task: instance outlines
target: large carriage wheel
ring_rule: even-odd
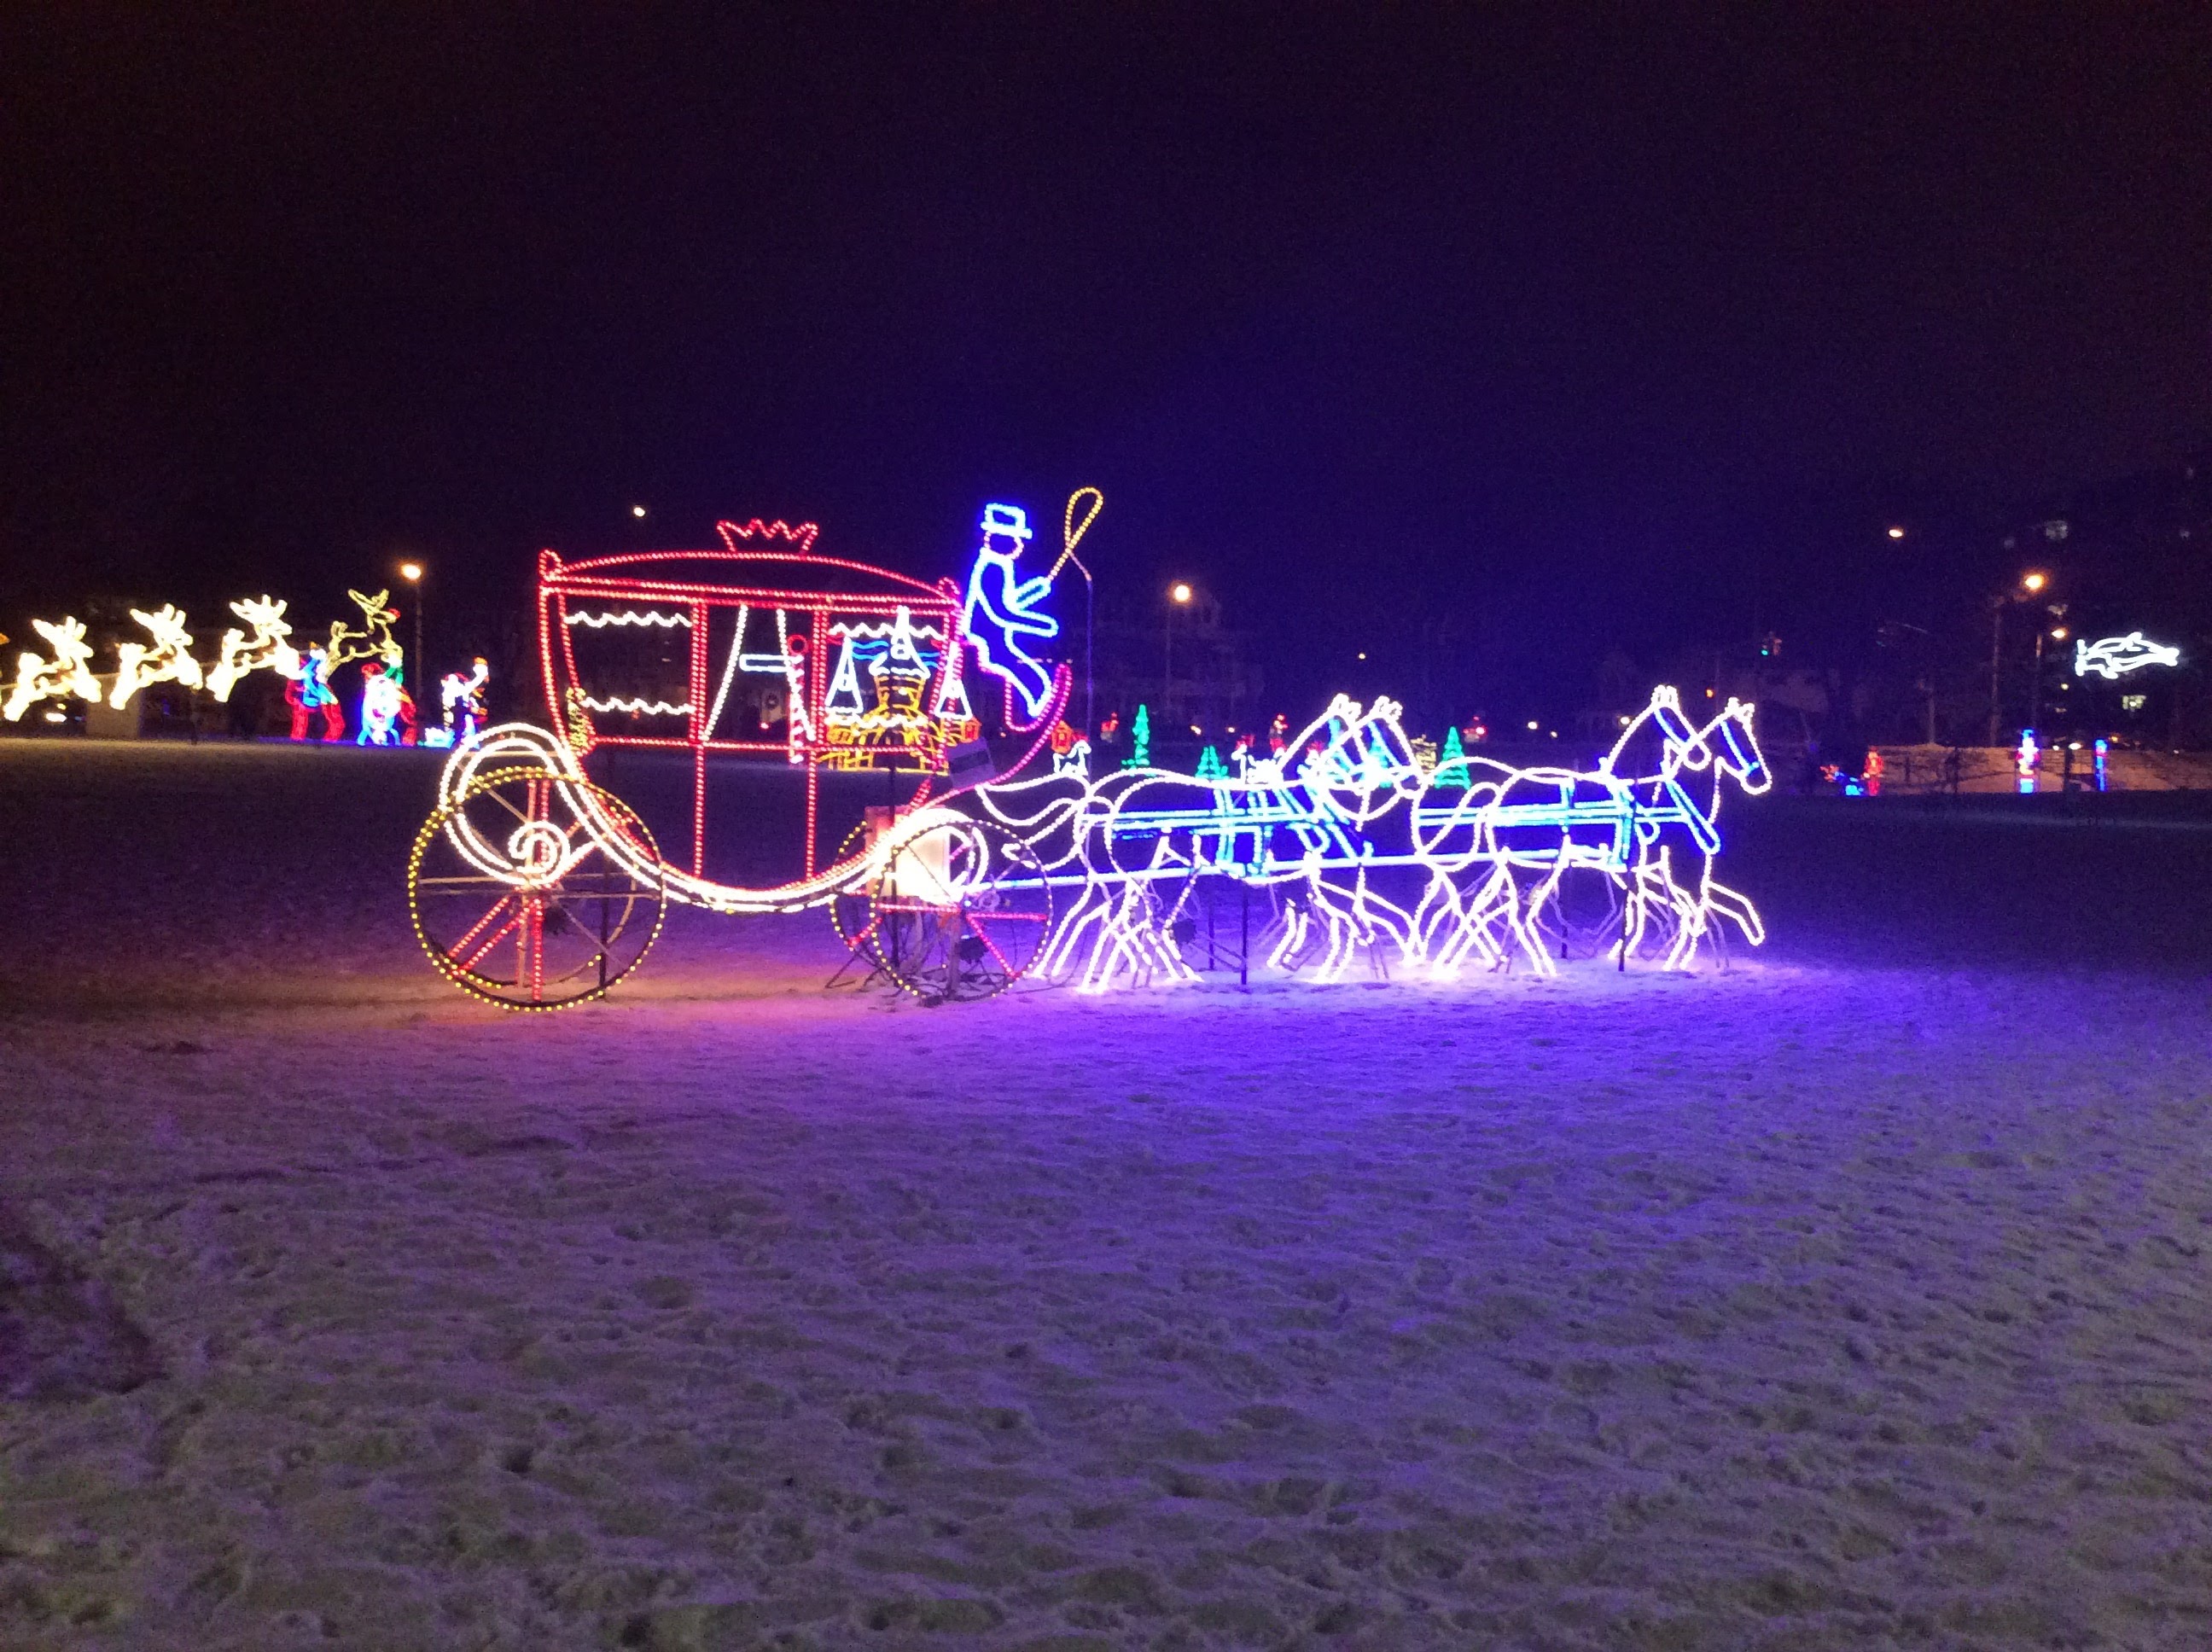
[[[854,883],[837,891],[830,902],[830,914],[833,929],[849,951],[858,955],[874,972],[883,966],[875,947],[876,933],[871,911],[873,897],[882,879],[881,868],[872,868],[857,876]],[[867,845],[868,824],[865,822],[854,826],[846,835],[832,859],[835,865],[859,855]]]
[[[1053,925],[1053,903],[1042,863],[1025,841],[993,822],[941,819],[896,844],[878,874],[867,880],[871,894],[866,944],[894,982],[928,1004],[975,1000],[995,995],[1019,980],[1044,950]]]
[[[638,966],[660,932],[666,906],[665,882],[650,833],[628,805],[588,781],[527,764],[482,774],[428,817],[416,839],[409,866],[409,898],[417,937],[437,969],[462,989],[504,1007],[542,1011],[597,999]]]

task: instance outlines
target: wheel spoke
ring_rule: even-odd
[[[965,926],[979,939],[1010,979],[1019,973],[1007,960],[997,944],[981,927],[973,915],[963,913]]]
[[[992,823],[964,821],[931,826],[901,845],[871,903],[872,914],[897,941],[911,940],[911,951],[878,946],[879,961],[897,984],[927,1002],[969,1001],[1006,991],[1046,950],[1051,929],[1051,896],[1034,853],[1017,836]]]
[[[478,963],[511,932],[519,928],[520,918],[511,917],[488,938],[475,952],[464,957],[459,956],[459,949],[456,949],[456,961],[463,969],[475,974]]]
[[[410,901],[418,933],[433,962],[459,985],[507,1008],[550,1010],[597,996],[632,971],[659,936],[667,897],[649,834],[627,805],[587,782],[536,768],[514,768],[482,776],[433,816],[418,836],[410,876]],[[605,853],[605,838],[617,833],[636,854],[627,865]],[[454,912],[454,902],[495,893],[489,909]]]

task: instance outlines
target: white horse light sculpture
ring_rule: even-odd
[[[1701,946],[1717,951],[1722,919],[1757,945],[1765,930],[1753,903],[1712,876],[1723,781],[1755,795],[1772,782],[1751,732],[1751,707],[1733,701],[1701,729],[1689,724],[1675,689],[1662,687],[1595,768],[1517,768],[1479,756],[1465,759],[1463,790],[1419,765],[1391,701],[1363,707],[1340,695],[1280,756],[1250,764],[1244,776],[1199,779],[1156,768],[1112,771],[1095,780],[1059,774],[974,793],[988,814],[1035,848],[1048,882],[1077,891],[1042,964],[1083,991],[1196,980],[1182,951],[1200,879],[1213,876],[1268,891],[1273,913],[1261,938],[1267,966],[1340,981],[1363,956],[1451,979],[1472,960],[1494,970],[1518,961],[1540,975],[1556,973],[1544,931],[1563,924],[1561,886],[1570,876],[1601,876],[1615,893],[1618,930],[1608,951],[1622,962],[1656,939],[1664,969],[1688,969]],[[1677,873],[1678,857],[1701,857],[1696,877]]]

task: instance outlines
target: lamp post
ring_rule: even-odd
[[[2046,629],[2039,622],[2035,641],[2033,677],[2031,694],[2031,712],[2028,726],[2032,728],[2039,726],[2043,681],[2043,659]],[[2049,629],[2048,635],[2062,642],[2069,635],[2066,628],[2061,626]],[[2048,611],[2054,616],[2063,616],[2065,604],[2051,604]]]
[[[411,560],[401,563],[398,572],[414,588],[411,604],[414,612],[414,652],[410,664],[409,690],[410,694],[419,692],[423,686],[425,668],[422,659],[423,617],[422,602],[422,583],[425,570],[421,563]]]
[[[1929,629],[1902,621],[1885,621],[1882,628],[1911,632],[1919,637],[1923,666],[1922,679],[1917,685],[1924,695],[1925,725],[1925,744],[1936,745],[1935,638]]]
[[[1172,628],[1176,610],[1188,605],[1193,598],[1193,588],[1187,581],[1176,580],[1170,585],[1166,592],[1170,604],[1164,613],[1163,627],[1164,657],[1163,700],[1163,715],[1171,712],[1172,665]]]
[[[2002,721],[2001,674],[2002,621],[2008,604],[2027,600],[2039,593],[2048,584],[2048,575],[2039,571],[2032,571],[2021,577],[2017,588],[2002,593],[1993,601],[1993,639],[1990,672],[1990,695],[1987,744],[1996,747]],[[2038,645],[2038,667],[2039,675],[2041,629],[2039,625]]]

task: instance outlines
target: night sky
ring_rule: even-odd
[[[149,20],[143,7],[12,8],[0,27],[0,626],[100,593],[208,604],[265,586],[319,609],[408,552],[426,555],[455,610],[519,604],[532,550],[636,544],[629,507],[646,503],[654,543],[704,543],[719,514],[817,519],[824,544],[933,575],[963,567],[981,501],[1012,498],[1048,517],[1084,482],[1110,499],[1092,544],[1109,599],[1146,600],[1170,572],[1197,579],[1252,629],[1286,695],[1317,692],[1355,647],[1404,666],[1420,614],[1449,617],[1477,692],[1510,677],[1567,705],[1613,643],[1639,657],[1771,624],[1814,635],[1887,581],[1930,604],[1984,577],[1972,531],[2058,489],[2175,460],[2212,440],[2212,9],[1984,8],[1514,9],[922,7],[705,20],[665,8],[549,21],[382,7]],[[1890,519],[1931,525],[1900,551],[1879,533]]]

